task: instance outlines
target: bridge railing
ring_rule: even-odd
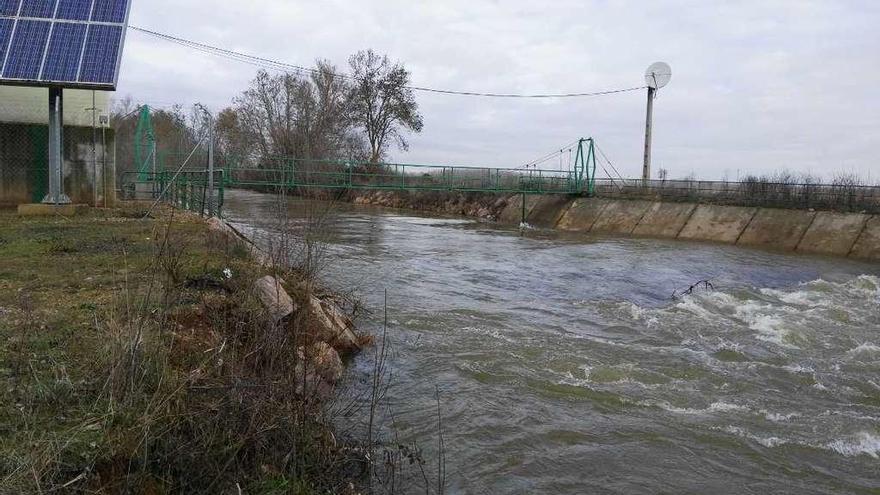
[[[577,182],[571,171],[549,170],[534,170],[385,163],[378,164],[362,162],[274,158],[262,160],[259,167],[228,167],[226,177],[227,185],[245,187],[298,187],[362,189],[421,190],[440,191],[525,193],[534,194],[576,193]]]
[[[206,215],[210,213],[209,197],[210,187],[213,181],[213,209],[215,214],[220,215],[225,199],[224,189],[226,183],[223,170],[215,170],[211,181],[207,170],[195,170],[182,170],[176,173],[167,171],[154,173],[150,172],[126,172],[123,177],[123,185],[122,198],[127,200],[144,201],[153,201],[160,200],[167,204],[202,215]]]

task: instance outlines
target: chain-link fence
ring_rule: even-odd
[[[102,206],[112,204],[115,198],[114,188],[115,176],[114,134],[112,129],[98,129],[64,126],[63,192],[75,203]],[[46,125],[14,123],[0,123],[0,204],[17,204],[41,202],[48,192],[48,129]]]

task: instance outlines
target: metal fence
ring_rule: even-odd
[[[114,134],[111,129],[95,129],[83,127],[64,126],[63,191],[75,203],[105,206],[112,203],[115,197],[114,190],[115,171]],[[0,204],[38,203],[44,199],[48,191],[48,129],[47,125],[18,123],[0,123]]]
[[[678,180],[656,180],[644,181],[639,179],[625,180],[597,179],[596,197],[676,202],[698,202],[711,204],[839,211],[844,212],[857,212],[880,213],[880,187],[844,183],[826,184],[779,183],[756,180],[741,182]]]
[[[213,176],[206,170],[182,170],[178,172],[161,172],[144,174],[140,172],[128,172],[124,173],[122,194],[124,199],[128,200],[151,201],[160,201],[178,208],[193,212],[202,215],[221,215],[225,197],[224,174],[222,170],[214,171]]]
[[[226,172],[227,185],[234,187],[275,188],[377,189],[389,190],[548,194],[575,194],[584,189],[586,179],[572,171],[508,169],[454,166],[356,162],[350,161],[293,159],[289,158],[264,158],[259,168],[227,167]]]

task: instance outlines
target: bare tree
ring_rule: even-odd
[[[319,159],[328,158],[358,158],[363,155],[365,146],[358,137],[349,114],[348,98],[351,92],[346,80],[337,75],[335,67],[324,61],[318,61],[311,77],[305,78],[292,74],[270,75],[262,70],[252,82],[250,87],[234,100],[234,107],[222,116],[220,132],[223,143],[241,150],[256,149],[257,153],[251,152],[249,158],[278,156]]]
[[[387,56],[381,56],[370,50],[355,53],[349,60],[352,75],[355,81],[352,87],[350,102],[353,121],[366,135],[370,148],[370,161],[376,163],[380,161],[391,143],[395,141],[400,150],[408,150],[408,144],[402,131],[420,132],[424,126],[412,89],[408,88],[410,75],[400,63],[391,64]]]
[[[220,111],[217,116],[215,126],[215,136],[218,155],[226,162],[234,162],[240,164],[251,164],[256,156],[248,138],[247,133],[243,126],[238,113],[235,108],[229,107]]]

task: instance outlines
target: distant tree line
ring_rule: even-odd
[[[276,157],[312,159],[351,159],[376,163],[384,161],[392,149],[408,150],[407,135],[422,131],[423,119],[410,85],[410,73],[401,65],[369,49],[350,56],[348,73],[342,73],[328,61],[319,60],[307,75],[288,73],[271,74],[261,70],[243,92],[234,98],[231,105],[217,113],[215,124],[215,151],[220,159],[248,167],[259,167]],[[186,155],[199,141],[202,121],[196,111],[188,112],[179,104],[168,109],[153,110],[152,115],[159,155]],[[112,117],[116,132],[118,169],[136,169],[133,159],[138,106],[129,97],[116,103]]]

